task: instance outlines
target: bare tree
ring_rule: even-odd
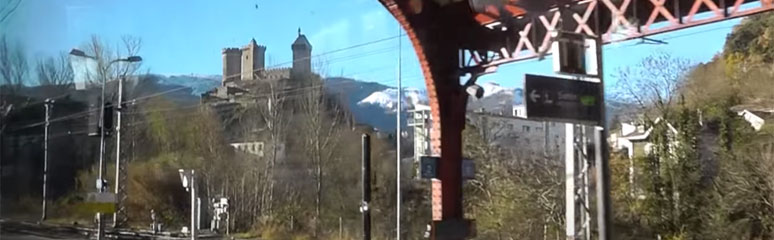
[[[10,46],[5,36],[0,36],[0,78],[2,78],[2,84],[9,86],[13,90],[17,90],[23,85],[28,69],[28,65],[27,60],[22,48],[18,45],[14,47]]]
[[[98,36],[92,36],[91,40],[81,48],[86,54],[91,57],[95,64],[93,71],[88,71],[85,81],[89,84],[100,84],[104,81],[108,81],[134,74],[141,67],[141,63],[135,62],[113,62],[117,59],[138,55],[141,49],[142,42],[139,38],[128,36],[122,37],[122,43],[113,49],[104,42]]]
[[[323,188],[323,172],[324,164],[332,159],[335,152],[334,150],[338,144],[338,129],[342,120],[341,107],[336,103],[330,100],[325,96],[322,84],[320,79],[314,76],[310,76],[304,93],[300,98],[299,102],[302,115],[303,128],[305,151],[306,156],[313,161],[316,179],[316,185],[314,235],[319,237],[320,219],[321,214],[320,212]]]
[[[287,117],[286,101],[285,86],[284,82],[280,81],[273,81],[266,84],[267,89],[266,93],[265,104],[258,108],[262,119],[265,126],[269,133],[270,147],[269,161],[265,173],[268,183],[268,198],[265,202],[265,209],[267,214],[271,215],[274,198],[274,190],[275,186],[274,171],[280,152],[280,147],[285,141],[286,129],[290,120]]]
[[[142,40],[137,37],[126,35],[122,37],[122,43],[123,51],[115,51],[118,53],[117,58],[120,58],[132,56],[137,56],[141,50],[142,44]],[[121,62],[117,70],[117,75],[124,76],[134,74],[137,70],[141,68],[141,62]]]
[[[654,54],[646,57],[636,67],[627,67],[619,69],[616,77],[618,80],[618,98],[626,102],[638,104],[642,109],[654,109],[662,115],[677,99],[678,92],[681,87],[688,72],[693,65],[690,60],[684,58],[672,56],[671,54],[663,52],[658,52]]]
[[[62,54],[56,58],[51,57],[44,59],[39,59],[35,69],[38,79],[38,83],[42,86],[53,86],[65,88],[70,88],[73,84],[73,72],[69,58],[66,54]]]
[[[4,22],[17,10],[20,5],[22,1],[23,0],[1,0],[0,3],[0,23]]]

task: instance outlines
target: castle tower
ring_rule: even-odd
[[[240,49],[236,48],[225,48],[222,50],[223,64],[223,72],[222,85],[226,86],[226,83],[232,81],[239,80],[241,75],[241,70],[240,59],[242,53]]]
[[[302,77],[312,72],[311,65],[311,55],[312,47],[305,35],[301,34],[301,31],[299,27],[298,32],[298,37],[294,42],[291,47],[293,52],[293,63],[291,71],[291,78],[295,78]]]
[[[264,46],[257,45],[255,39],[252,39],[248,45],[244,46],[241,50],[241,80],[253,80],[257,79],[258,71],[265,69],[265,57],[266,47]]]

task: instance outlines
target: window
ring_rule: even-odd
[[[529,132],[530,131],[530,127],[528,126],[522,126],[522,131],[525,132]]]

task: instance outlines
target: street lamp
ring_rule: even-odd
[[[104,178],[103,167],[104,169],[104,151],[105,147],[104,140],[104,136],[105,132],[104,127],[105,93],[106,80],[103,79],[101,88],[101,98],[100,119],[99,123],[100,131],[100,144],[99,167],[99,174],[97,182],[99,192],[104,192],[106,185]],[[126,58],[121,58],[112,60],[108,63],[108,67],[117,62],[123,62],[134,63],[142,61],[142,58],[139,56],[130,56]],[[73,48],[69,54],[73,56],[78,57],[86,58],[94,60],[98,60],[97,57],[88,55],[84,51],[77,49]]]
[[[97,58],[96,57],[87,55],[84,51],[77,49],[72,49],[69,54],[73,56],[80,57],[88,58],[90,59],[97,60]],[[110,62],[111,64],[115,62],[139,62],[143,59],[139,56],[129,56],[129,57],[121,59],[117,59],[113,60]]]
[[[107,185],[104,179],[104,163],[105,141],[104,134],[105,136],[104,122],[105,100],[105,91],[106,79],[102,79],[101,94],[100,119],[99,123],[100,131],[100,141],[99,164],[99,169],[97,183],[98,192],[103,193]],[[123,62],[134,63],[142,61],[142,58],[138,56],[128,56],[130,57],[111,60],[107,65],[108,69],[113,64],[117,62]],[[69,54],[76,57],[86,58],[98,61],[97,57],[88,55],[81,50],[73,48]],[[103,234],[103,228],[104,226],[101,213],[97,213],[98,223],[98,238],[101,239]],[[122,85],[123,81],[119,79],[119,107],[121,103]],[[116,169],[118,169],[119,165],[116,165]],[[115,181],[119,181],[117,177]]]
[[[78,49],[72,49],[69,54],[73,56],[82,57],[90,58],[92,59],[96,59],[95,57],[89,56],[85,54],[86,53]]]
[[[125,59],[127,63],[128,62],[138,62],[142,61],[142,58],[139,56],[130,56]]]

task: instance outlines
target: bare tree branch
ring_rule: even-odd
[[[56,58],[51,57],[44,59],[39,59],[35,68],[38,79],[38,83],[42,86],[53,86],[67,88],[72,87],[73,81],[73,71],[69,60],[67,54],[62,54]]]
[[[664,52],[658,52],[645,58],[634,68],[628,68],[619,69],[617,74],[619,93],[616,97],[625,102],[636,103],[642,108],[647,109],[655,109],[661,114],[665,113],[666,109],[670,107],[676,99],[679,89],[683,86],[686,75],[693,66],[692,61],[680,57],[676,57]]]
[[[2,7],[0,7],[0,23],[2,23],[6,21],[18,8],[22,1],[23,0],[3,0]]]
[[[126,62],[117,60],[132,56],[137,56],[141,48],[141,39],[129,36],[124,36],[120,45],[123,49],[119,47],[113,50],[97,36],[92,36],[89,42],[80,48],[88,55],[94,58],[90,59],[85,59],[85,61],[94,61],[96,66],[95,72],[87,71],[86,81],[88,85],[102,84],[104,82],[115,80],[119,78],[135,74],[141,68],[141,62]]]
[[[10,46],[5,36],[0,36],[0,76],[2,79],[2,84],[9,86],[13,90],[17,90],[23,85],[28,69],[27,59],[22,47],[18,45],[14,47]]]

